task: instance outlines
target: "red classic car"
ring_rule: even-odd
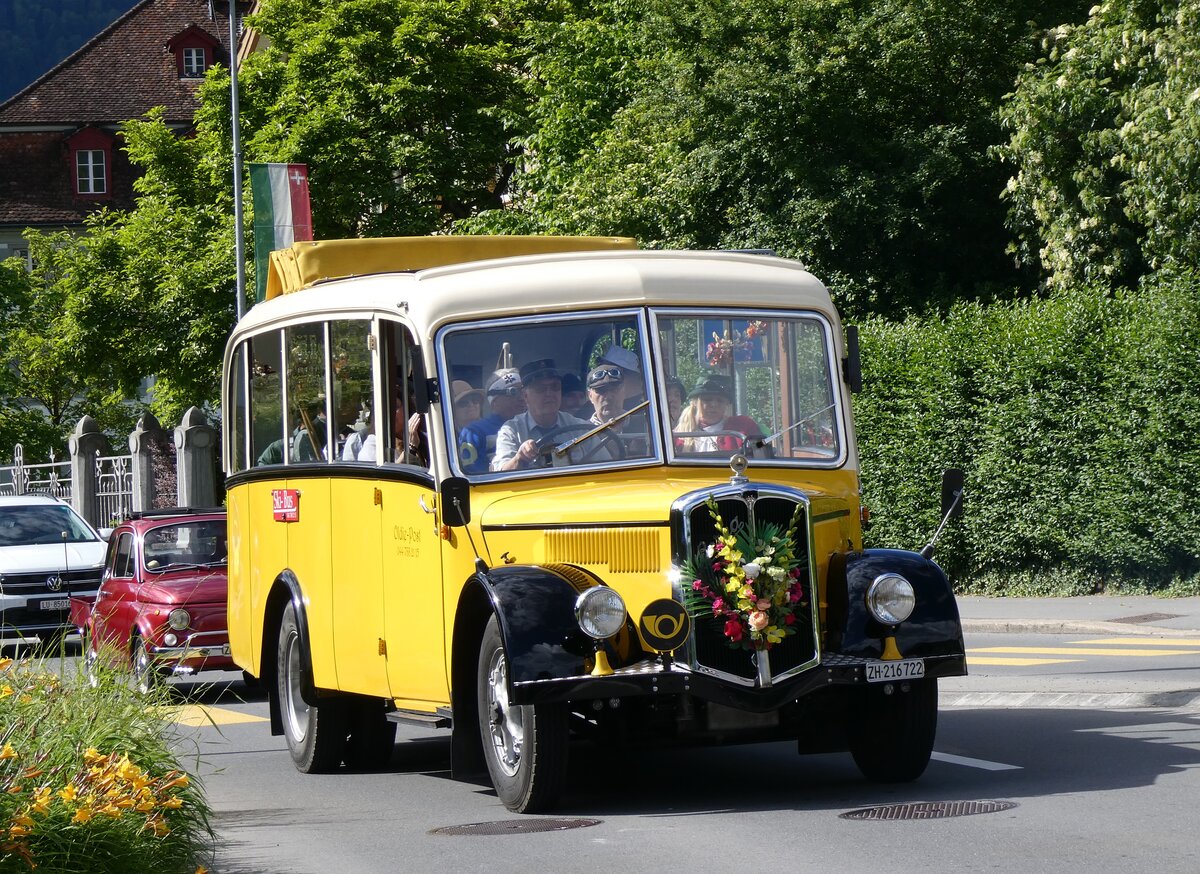
[[[138,688],[146,692],[158,678],[172,674],[189,675],[201,670],[231,670],[235,667],[229,655],[227,626],[226,519],[224,510],[169,509],[135,513],[111,532],[102,580],[96,598],[72,598],[71,618],[84,640],[84,669],[91,673],[103,653],[131,667]]]

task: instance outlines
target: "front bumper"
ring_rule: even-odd
[[[827,653],[817,666],[766,688],[748,688],[690,670],[686,665],[674,663],[665,668],[658,660],[649,660],[615,670],[611,676],[595,677],[590,675],[513,683],[513,704],[522,704],[649,696],[689,695],[748,712],[765,713],[799,700],[820,690],[835,686],[868,686],[866,678],[866,666],[878,660]],[[966,675],[966,655],[925,657],[925,677],[934,678]]]
[[[213,670],[232,669],[234,665],[230,650],[227,629],[193,633],[182,644],[173,646],[149,645],[147,649],[151,657],[159,666],[169,668],[176,674],[191,674],[201,670]]]

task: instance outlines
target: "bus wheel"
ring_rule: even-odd
[[[509,702],[508,665],[496,618],[493,614],[484,633],[478,663],[477,696],[480,728],[486,764],[497,795],[509,810],[521,813],[540,812],[553,807],[565,786],[567,769],[568,725],[566,708],[560,704],[515,705]]]
[[[913,781],[925,771],[931,755],[936,731],[938,700],[937,680],[932,678],[893,684],[893,694],[886,694],[885,683],[865,689],[855,716],[851,739],[851,753],[862,774],[870,781],[882,783],[896,783]]]
[[[304,701],[301,691],[311,674],[311,668],[304,657],[294,606],[289,602],[281,617],[277,653],[277,690],[286,743],[297,769],[304,773],[324,773],[335,771],[340,765],[346,741],[346,701],[339,698],[324,699],[320,704],[311,706]]]
[[[363,696],[348,701],[348,737],[344,757],[345,765],[352,770],[373,770],[386,767],[390,761],[394,746],[397,726],[386,717],[385,702],[381,699]]]

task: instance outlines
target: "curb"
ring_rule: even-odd
[[[1030,692],[941,692],[939,707],[986,708],[1032,708],[1133,709],[1171,709],[1200,712],[1200,689],[1143,693]]]
[[[967,619],[960,622],[965,633],[1036,633],[1059,634],[1099,634],[1132,636],[1189,637],[1200,638],[1200,630],[1171,628],[1149,625],[1133,625],[1118,622],[1039,619]]]

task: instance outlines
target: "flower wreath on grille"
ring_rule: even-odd
[[[806,604],[801,567],[802,557],[797,555],[796,530],[803,513],[803,505],[798,504],[786,530],[775,524],[765,523],[733,533],[725,523],[714,500],[705,502],[718,534],[717,540],[696,550],[683,567],[684,603],[694,618],[711,618],[724,621],[723,632],[729,645],[735,649],[768,650],[795,632],[796,610]]]

